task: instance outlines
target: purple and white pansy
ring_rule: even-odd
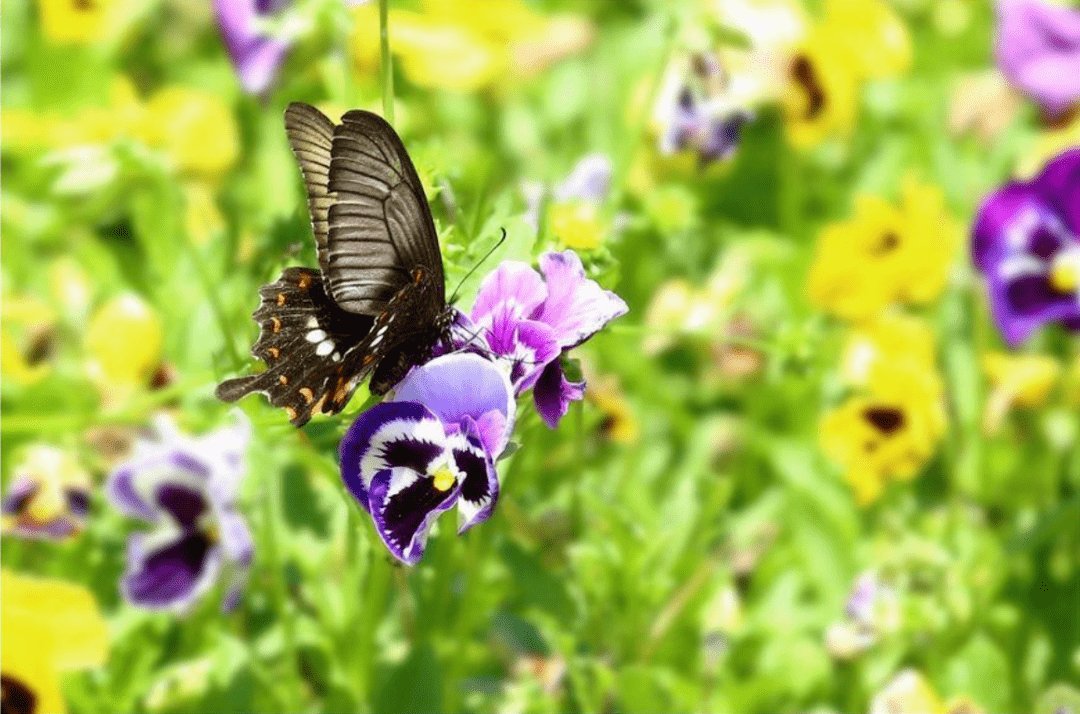
[[[148,522],[153,529],[129,536],[126,570],[121,581],[121,592],[130,603],[153,609],[187,610],[219,580],[224,580],[226,591],[221,609],[228,611],[238,603],[253,557],[253,543],[247,527],[235,504],[238,486],[246,471],[245,455],[252,427],[240,411],[234,411],[234,424],[198,438],[182,435],[168,417],[160,416],[154,420],[155,439],[137,443],[133,457],[113,470],[105,489],[111,504],[128,516]]]
[[[1049,162],[1031,182],[1011,182],[992,194],[983,204],[974,226],[972,242],[973,262],[986,276],[992,312],[1003,336],[1012,345],[1019,344],[1044,323],[1056,322],[1072,330],[1080,330],[1080,147],[1066,151]]]
[[[411,566],[422,557],[430,527],[441,513],[457,506],[459,534],[490,517],[500,489],[494,464],[508,444],[513,429],[516,408],[514,392],[506,373],[492,362],[474,353],[459,352],[438,357],[412,370],[394,390],[392,398],[363,412],[339,444],[343,481],[357,500],[372,516],[377,532],[393,555]]]
[[[470,317],[477,333],[483,336],[490,353],[507,367],[515,392],[519,395],[531,388],[540,415],[549,427],[555,428],[571,402],[583,398],[585,383],[566,380],[560,359],[563,352],[584,342],[611,321],[627,312],[627,304],[611,291],[604,290],[594,281],[587,278],[581,261],[573,251],[543,253],[539,258],[540,274],[527,264],[514,261],[504,262],[482,281]]]
[[[54,446],[43,444],[35,444],[29,448],[24,459],[15,466],[12,483],[0,503],[1,522],[0,531],[29,539],[62,540],[76,536],[85,528],[90,502],[90,476],[79,465],[72,455]]]

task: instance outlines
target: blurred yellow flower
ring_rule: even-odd
[[[23,712],[62,713],[67,710],[60,689],[59,672],[97,667],[105,662],[108,649],[107,628],[92,594],[82,586],[61,581],[20,575],[5,569],[0,571],[0,625],[3,635],[3,650],[0,664],[3,680],[3,711]]]
[[[233,166],[239,155],[239,137],[233,111],[217,94],[180,86],[172,86],[158,91],[147,103],[145,112],[136,134],[151,146],[163,149],[179,170],[210,180],[218,179]]]
[[[12,533],[20,537],[60,540],[77,535],[84,527],[89,505],[90,478],[72,454],[47,444],[35,444],[29,448],[24,459],[15,466],[13,478],[3,499],[0,529],[4,533]]]
[[[910,68],[912,60],[912,43],[905,24],[892,10],[889,5],[881,0],[825,0],[824,11],[826,25],[837,30],[836,39],[840,41],[855,73],[864,78],[891,77],[905,72]]]
[[[134,389],[146,383],[159,361],[162,345],[162,329],[159,318],[143,300],[133,294],[125,294],[114,298],[100,307],[91,317],[87,328],[86,347],[90,357],[89,373],[109,397],[122,398]]]
[[[107,15],[113,8],[115,0],[38,0],[39,15],[43,33],[49,41],[59,44],[85,44],[99,38],[102,34]]]
[[[201,246],[220,235],[225,228],[225,221],[218,207],[216,194],[205,182],[190,181],[184,183],[185,212],[184,217],[185,229],[195,244]]]
[[[945,714],[946,709],[938,696],[922,674],[916,670],[910,668],[901,671],[882,688],[872,699],[870,705],[870,714]]]
[[[53,326],[55,315],[51,308],[35,298],[10,296],[2,300],[3,328],[0,343],[0,372],[5,380],[23,386],[35,384],[45,377],[51,370],[50,360],[55,340]]]
[[[1061,375],[1062,367],[1058,360],[1046,355],[1014,355],[1006,353],[990,353],[983,358],[983,369],[992,387],[986,402],[983,418],[983,427],[987,434],[994,434],[998,432],[1007,414],[1014,405],[1027,408],[1034,408],[1043,404]]]
[[[811,300],[820,307],[840,317],[851,320],[866,319],[893,302],[927,304],[936,299],[944,288],[959,240],[960,230],[947,212],[941,190],[909,180],[905,182],[901,206],[896,206],[878,197],[864,195],[857,198],[854,214],[850,219],[826,227],[820,235],[808,278],[808,289]]]
[[[847,55],[844,42],[837,36],[843,33],[825,28],[816,28],[793,53],[789,67],[787,81],[782,94],[782,107],[785,118],[785,129],[789,140],[796,148],[808,148],[833,135],[844,135],[851,131],[856,121],[859,79]]]
[[[888,480],[906,481],[913,478],[934,453],[947,427],[940,380],[934,371],[914,368],[910,363],[877,362],[872,368],[865,389],[823,419],[820,433],[823,450],[844,467],[845,478],[852,487],[857,504],[868,505],[879,498]]]
[[[587,384],[586,397],[600,410],[604,417],[600,425],[601,433],[615,442],[625,445],[633,444],[639,439],[640,430],[636,417],[624,394],[617,376],[607,375],[602,377],[587,375]]]
[[[594,202],[575,200],[562,203],[553,204],[548,211],[549,229],[561,247],[577,250],[593,250],[599,247],[607,230],[605,222],[599,217],[599,208]]]
[[[898,312],[889,312],[879,315],[855,329],[845,345],[843,360],[843,372],[846,379],[853,384],[864,384],[869,380],[872,368],[883,360],[895,364],[903,364],[913,369],[933,370],[935,366],[936,347],[933,333],[926,321]]]
[[[474,91],[490,86],[511,72],[527,74],[584,46],[592,38],[591,28],[580,19],[571,17],[546,17],[519,0],[423,0],[417,10],[390,9],[391,51],[400,59],[402,72],[416,85],[462,91]],[[355,60],[361,68],[369,71],[377,68],[379,63],[379,25],[377,4],[371,3],[354,9],[355,29],[352,43]]]

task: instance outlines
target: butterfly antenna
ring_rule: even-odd
[[[507,233],[505,228],[501,228],[501,238],[493,245],[479,262],[471,268],[468,272],[459,282],[455,288],[449,301],[450,304],[456,303],[458,292],[464,283],[505,241],[507,237]]]

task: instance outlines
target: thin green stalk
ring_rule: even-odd
[[[235,336],[231,326],[226,316],[213,283],[207,274],[202,259],[186,231],[179,231],[181,238],[181,244],[194,267],[204,293],[207,298],[226,343],[226,349],[234,369],[239,369],[243,364],[243,359],[237,350]]]
[[[270,478],[266,495],[262,500],[264,504],[262,541],[265,545],[273,572],[272,579],[274,583],[273,596],[275,603],[275,610],[282,618],[286,666],[289,680],[295,680],[295,686],[290,688],[290,711],[299,711],[303,709],[301,697],[300,674],[297,666],[298,654],[296,635],[295,609],[291,604],[288,593],[288,586],[285,580],[285,566],[278,545],[283,535],[280,531],[280,518],[282,511],[281,478]]]
[[[394,109],[393,104],[394,96],[392,60],[390,54],[388,23],[388,0],[379,0],[381,70],[382,98],[384,118],[390,123],[394,124]]]

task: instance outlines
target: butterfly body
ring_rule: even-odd
[[[338,126],[308,104],[291,104],[286,113],[286,130],[305,182],[320,268],[287,268],[278,280],[260,288],[261,305],[252,315],[262,330],[251,352],[268,366],[263,373],[227,380],[218,386],[217,397],[232,402],[255,390],[266,394],[272,404],[283,407],[293,425],[301,426],[315,413],[334,414],[342,410],[358,385],[370,376],[370,392],[383,395],[411,369],[429,359],[436,344],[448,339],[455,312],[446,302],[442,261],[434,225],[420,181],[402,143],[388,123],[376,115],[356,110],[346,113]]]

